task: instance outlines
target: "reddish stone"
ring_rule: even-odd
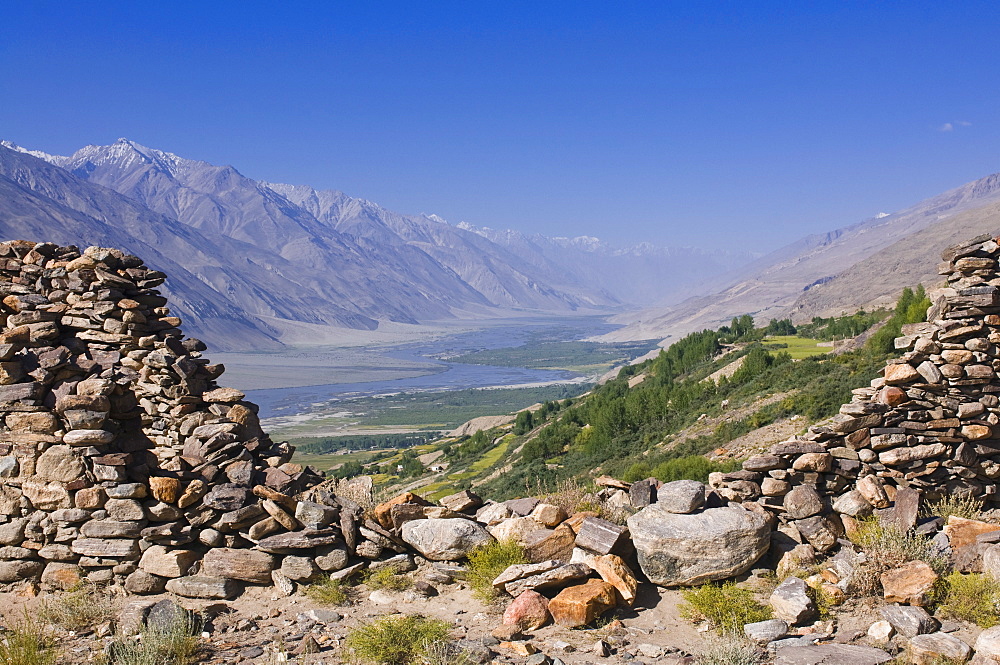
[[[566,588],[549,602],[549,610],[555,622],[562,626],[571,628],[584,626],[589,624],[603,613],[615,607],[617,603],[616,590],[614,586],[602,580],[590,579],[586,583]]]
[[[549,601],[539,593],[531,590],[523,592],[509,604],[503,615],[503,624],[514,626],[523,631],[535,630],[548,624],[552,619],[549,609]]]

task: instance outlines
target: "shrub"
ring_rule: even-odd
[[[435,643],[445,641],[448,637],[450,625],[442,621],[425,618],[419,615],[395,615],[381,618],[360,626],[347,637],[346,646],[362,659],[385,665],[405,665],[420,663]]]
[[[400,574],[396,568],[392,566],[387,566],[374,571],[369,571],[364,579],[365,585],[372,589],[383,589],[397,591],[405,590],[412,585],[412,581],[409,577]]]
[[[766,660],[763,653],[751,642],[738,633],[732,632],[726,632],[722,637],[712,641],[708,649],[696,656],[695,665],[759,665]]]
[[[198,639],[194,636],[200,628],[200,623],[192,614],[185,612],[177,612],[170,623],[158,628],[144,627],[138,635],[118,638],[109,648],[108,665],[186,665],[195,661],[195,657],[199,647]]]
[[[921,511],[925,516],[934,517],[940,517],[946,520],[952,515],[966,519],[979,520],[983,519],[983,502],[971,496],[957,495],[948,495],[939,500],[926,504]]]
[[[955,572],[944,578],[943,599],[938,610],[950,617],[974,623],[982,628],[989,628],[1000,624],[1000,582],[987,574],[964,574]]]
[[[0,665],[54,665],[59,655],[55,648],[56,642],[53,636],[46,633],[25,614],[24,618],[12,626],[0,640]]]
[[[744,624],[770,619],[772,614],[771,609],[758,602],[750,590],[738,587],[733,582],[727,582],[720,585],[707,584],[697,588],[682,591],[683,602],[680,607],[682,617],[696,621],[707,620],[720,632],[731,631],[741,631]]]
[[[328,605],[343,605],[347,603],[348,599],[347,593],[341,580],[332,579],[327,576],[318,581],[307,586],[305,592],[308,597],[318,603]]]
[[[909,561],[920,560],[928,564],[939,574],[946,573],[948,566],[947,558],[936,553],[930,538],[919,535],[911,531],[902,531],[893,524],[885,524],[874,517],[860,521],[858,529],[851,542],[865,550],[869,563],[885,570],[899,566]]]
[[[542,484],[538,483],[536,495],[540,497],[542,502],[559,506],[565,511],[567,515],[571,515],[582,510],[592,508],[596,503],[596,498],[591,490],[576,478],[569,478],[556,482],[555,492],[550,493],[543,489]]]
[[[46,601],[42,604],[40,615],[42,620],[69,630],[81,630],[111,620],[117,612],[118,602],[103,588],[91,583],[83,583],[68,592]]]
[[[524,548],[515,542],[511,541],[495,541],[477,548],[468,554],[468,575],[470,584],[476,597],[486,602],[490,602],[497,597],[497,593],[492,584],[494,579],[511,565],[528,563]]]

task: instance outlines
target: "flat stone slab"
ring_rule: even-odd
[[[789,646],[778,650],[775,660],[775,665],[880,665],[893,659],[891,655],[879,649],[864,646],[831,644],[808,646]]]

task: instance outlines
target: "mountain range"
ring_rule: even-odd
[[[813,316],[832,316],[891,305],[904,287],[922,284],[931,289],[943,284],[936,271],[941,248],[964,241],[982,233],[1000,234],[1000,174],[993,174],[940,194],[892,214],[884,214],[825,234],[809,235],[744,266],[725,277],[721,288],[672,304],[623,313],[611,319],[624,326],[600,338],[603,342],[661,338],[664,346],[693,331],[718,328],[737,315],[752,314],[760,326],[772,318],[790,318],[796,323],[809,321]]]
[[[403,215],[341,192],[253,180],[230,166],[217,166],[120,139],[107,146],[89,145],[66,157],[25,149],[9,142],[0,143],[0,237],[35,239],[84,246],[96,244],[125,248],[171,276],[165,288],[177,313],[186,319],[188,328],[222,350],[278,348],[284,343],[333,341],[339,330],[375,330],[388,323],[418,325],[453,319],[486,319],[528,314],[611,313],[632,305],[681,299],[716,276],[755,258],[740,252],[640,246],[619,249],[593,238],[555,238],[448,223],[433,215]]]

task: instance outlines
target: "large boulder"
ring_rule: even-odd
[[[746,572],[769,548],[771,530],[770,521],[766,515],[736,507],[714,508],[691,514],[675,514],[660,509],[654,504],[628,518],[628,524],[637,553],[640,567],[650,581],[661,586],[696,585],[715,580],[725,579]]]
[[[401,538],[427,558],[433,560],[456,560],[466,557],[473,549],[494,541],[493,537],[479,524],[470,520],[458,518],[448,518],[444,519],[428,519],[409,521],[402,526]]]

